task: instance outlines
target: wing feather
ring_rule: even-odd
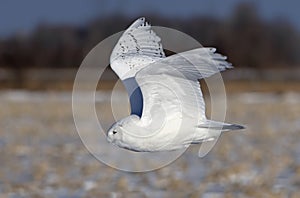
[[[160,58],[165,57],[165,55],[162,47],[161,40],[151,28],[150,24],[146,22],[145,18],[140,18],[133,23],[123,34],[116,45],[112,52],[110,59],[111,63],[116,59],[125,57],[126,55],[133,54],[136,56],[141,56],[146,55],[155,58]]]
[[[215,53],[215,48],[198,48],[192,50],[176,54],[157,61],[148,66],[148,74],[144,72],[140,75],[155,75],[161,73],[167,74],[173,76],[184,78],[191,80],[196,80],[204,78],[211,76],[216,73],[223,71],[227,69],[232,68],[232,64],[226,61],[226,56],[222,56],[221,54]],[[168,65],[172,65],[172,69],[169,68]],[[179,71],[174,73],[174,70]]]

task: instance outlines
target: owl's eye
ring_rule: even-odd
[[[113,131],[113,134],[116,134],[117,132],[118,131]]]

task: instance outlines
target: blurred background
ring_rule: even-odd
[[[110,0],[85,0],[46,1],[30,0],[25,1],[9,0],[0,0],[0,7],[0,175],[0,197],[145,197],[300,197],[300,191],[300,34],[300,21],[299,2],[295,0],[279,1],[259,0],[230,0],[226,1],[214,0],[166,1]],[[171,165],[154,172],[139,174],[132,174],[121,172],[100,163],[88,153],[77,134],[72,115],[71,100],[73,81],[81,62],[90,50],[101,41],[111,35],[125,29],[137,18],[145,16],[152,25],[163,26],[179,30],[192,36],[204,46],[216,47],[218,52],[226,55],[236,68],[222,73],[225,83],[228,99],[227,121],[243,124],[248,128],[240,133],[236,132],[224,134],[209,155],[202,159],[197,158],[198,146],[192,147],[180,158]],[[109,94],[117,79],[111,70],[107,70],[98,91],[103,100],[97,107],[99,112],[105,115],[110,105]],[[113,122],[108,115],[105,120],[107,127]],[[121,106],[128,105],[126,99]]]

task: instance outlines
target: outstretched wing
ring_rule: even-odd
[[[223,71],[229,68],[233,68],[231,63],[226,61],[227,57],[217,53],[215,53],[216,49],[214,48],[206,48],[202,47],[204,48],[199,48],[187,51],[170,56],[160,60],[150,65],[146,68],[144,70],[140,75],[156,75],[160,73],[166,74],[175,77],[184,78],[187,80],[191,80],[193,81],[211,76],[216,73]],[[173,66],[171,71],[168,66]],[[174,73],[173,70],[179,71]]]
[[[199,120],[200,122],[206,120],[205,111],[205,105],[204,101],[198,80],[212,75],[227,68],[232,68],[231,64],[225,61],[226,57],[216,53],[214,48],[199,48],[174,55],[173,55],[155,62],[147,66],[136,74],[136,80],[141,89],[141,92],[143,96],[143,106],[142,119],[145,118],[148,120],[155,115],[153,107],[159,105],[170,115],[178,114],[183,114],[192,118]]]
[[[159,59],[165,57],[165,55],[162,47],[161,40],[151,28],[150,24],[146,22],[145,18],[140,18],[135,21],[122,35],[113,50],[110,59],[111,67],[122,80],[134,76],[136,72],[146,65],[150,64]]]
[[[134,77],[136,73],[146,66],[160,59],[165,57],[165,55],[162,47],[161,40],[155,33],[151,28],[150,24],[146,22],[145,18],[140,18],[135,21],[123,34],[120,38],[113,50],[111,55],[110,60],[111,67],[123,82],[126,89],[130,98],[131,109],[131,113],[136,115],[141,116],[142,111],[143,107],[143,100],[141,92],[139,87]]]

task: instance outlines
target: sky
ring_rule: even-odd
[[[154,13],[165,17],[174,18],[186,18],[194,16],[211,16],[221,18],[230,16],[236,5],[242,2],[252,2],[256,5],[261,16],[267,20],[273,20],[277,18],[283,18],[290,22],[300,30],[300,14],[299,9],[300,5],[300,1],[294,0],[288,0],[284,1],[280,0],[203,0],[149,0],[145,1],[137,0],[47,0],[0,0],[0,37],[8,36],[18,32],[29,32],[38,25],[43,23],[56,24],[62,24],[81,25],[96,17],[107,16],[114,14],[121,14],[133,17],[138,17],[144,14]]]

